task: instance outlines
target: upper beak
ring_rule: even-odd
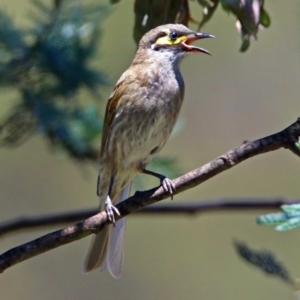
[[[211,55],[212,54],[208,51],[202,48],[191,45],[192,42],[198,40],[206,38],[215,38],[214,36],[206,33],[193,33],[189,35],[188,35],[186,39],[182,42],[182,44],[186,50],[186,51],[193,52],[200,52]]]

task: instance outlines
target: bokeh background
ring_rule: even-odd
[[[133,299],[273,299],[291,299],[294,290],[275,278],[268,277],[243,261],[236,255],[232,243],[234,239],[246,240],[253,247],[270,249],[285,263],[294,277],[300,276],[299,247],[299,230],[279,234],[272,228],[259,227],[255,223],[255,218],[260,212],[227,212],[207,213],[197,216],[151,216],[131,215],[127,221],[124,273],[120,280],[114,280],[105,272],[96,271],[87,275],[81,274],[82,262],[90,242],[87,238],[46,253],[10,268],[0,278],[0,299]],[[200,166],[246,140],[256,139],[281,130],[293,122],[299,115],[300,34],[300,1],[266,0],[265,7],[271,17],[272,24],[269,29],[259,33],[259,40],[252,43],[250,49],[244,54],[239,53],[240,39],[235,27],[235,19],[220,9],[203,30],[215,35],[217,39],[201,41],[201,46],[212,52],[214,56],[199,55],[189,56],[181,65],[186,84],[186,96],[181,115],[184,125],[180,133],[170,140],[162,151],[165,156],[177,157],[182,173]],[[49,151],[43,139],[36,136],[17,149],[0,148],[0,220],[4,221],[21,215],[35,215],[97,206],[96,187],[97,165],[82,166]],[[176,196],[174,202],[180,203],[227,197],[277,197],[298,198],[300,189],[299,179],[300,165],[299,159],[286,149],[253,158],[193,189]],[[112,85],[130,64],[136,48],[132,37],[134,0],[126,0],[113,7],[104,24],[101,42],[101,55],[95,62],[95,67],[101,68],[110,76]],[[31,23],[29,13],[32,3],[19,0],[2,0],[0,6],[13,17],[18,27],[26,26]],[[17,233],[1,238],[0,253],[55,229],[50,228]],[[4,113],[16,98],[15,91],[6,90],[1,92],[0,116]],[[111,87],[101,93],[105,99],[110,94]],[[191,2],[192,12],[197,12],[196,2]]]

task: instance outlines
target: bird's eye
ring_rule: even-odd
[[[171,32],[169,35],[169,38],[174,41],[177,40],[178,36],[179,35],[175,32]]]

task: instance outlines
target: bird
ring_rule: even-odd
[[[206,50],[191,44],[195,41],[206,38],[211,38],[215,36],[205,33],[198,33],[181,24],[165,24],[157,27],[149,31],[141,38],[134,58],[129,68],[122,74],[108,100],[106,108],[101,140],[97,193],[100,200],[100,211],[105,210],[107,214],[107,220],[115,226],[105,226],[103,230],[95,234],[85,260],[83,270],[87,273],[97,268],[103,269],[107,268],[112,277],[119,278],[122,272],[124,256],[123,251],[124,244],[125,218],[121,218],[115,223],[115,214],[119,216],[119,212],[115,205],[129,197],[131,182],[139,173],[151,175],[158,178],[163,189],[172,196],[175,190],[173,182],[163,175],[146,169],[151,160],[163,147],[168,139],[177,120],[184,97],[184,81],[179,68],[183,58],[189,54],[200,53],[211,54]]]

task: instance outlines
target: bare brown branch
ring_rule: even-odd
[[[300,157],[300,151],[296,144],[300,135],[300,119],[287,128],[280,132],[255,141],[248,141],[213,160],[207,164],[184,175],[178,178],[173,181],[176,187],[176,194],[196,186],[224,171],[229,169],[247,159],[253,156],[276,150],[283,147],[288,149]],[[20,262],[50,250],[65,244],[75,241],[93,233],[101,231],[104,227],[108,225],[106,213],[102,212],[94,216],[76,224],[43,236],[30,242],[14,248],[0,255],[0,273],[8,268]],[[126,216],[156,202],[160,201],[169,197],[161,187],[142,192],[138,192],[133,196],[122,202],[117,205],[122,217]]]

